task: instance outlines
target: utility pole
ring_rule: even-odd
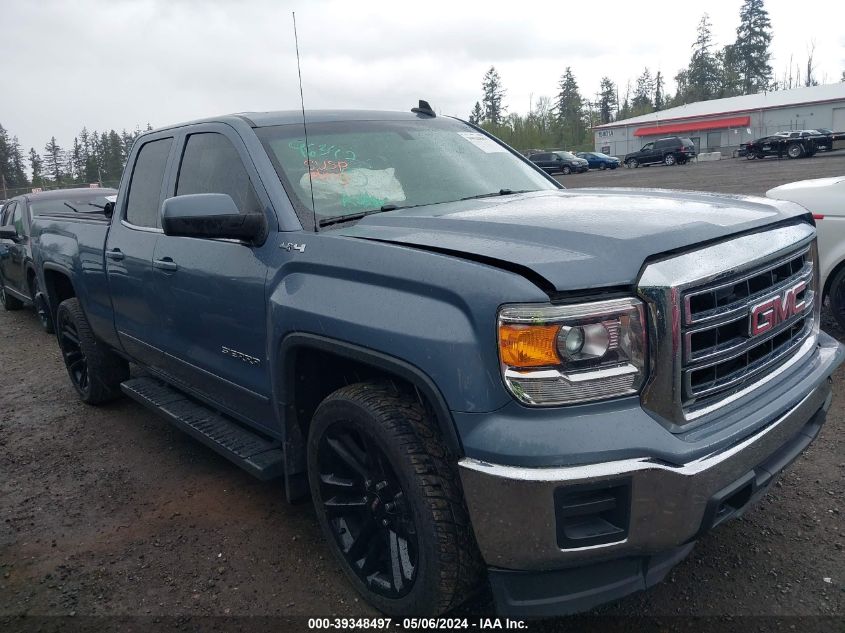
[[[3,194],[2,199],[5,200],[8,198],[7,193],[7,187],[6,183],[5,174],[0,174],[0,181],[2,181],[2,186]]]

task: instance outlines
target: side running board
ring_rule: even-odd
[[[148,408],[156,411],[177,427],[260,479],[266,480],[284,476],[284,464],[282,442],[264,437],[240,425],[229,418],[189,398],[177,390],[156,379],[148,377],[138,377],[123,382],[120,387],[126,395]]]

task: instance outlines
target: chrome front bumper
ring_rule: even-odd
[[[706,523],[705,517],[714,495],[762,468],[768,483],[788,462],[780,463],[779,451],[788,445],[797,447],[798,454],[816,436],[818,425],[812,428],[811,421],[822,420],[832,398],[828,373],[800,402],[754,434],[726,449],[678,466],[646,457],[579,466],[546,468],[527,468],[493,464],[468,458],[460,460],[461,479],[476,538],[488,566],[514,570],[545,570],[567,568],[590,562],[628,556],[649,555],[669,550],[696,539]],[[561,488],[630,480],[630,510],[627,536],[621,541],[564,550],[558,545],[555,491]],[[841,350],[834,348],[820,348],[821,364],[831,371],[841,360]]]

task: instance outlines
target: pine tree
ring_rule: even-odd
[[[10,187],[11,174],[12,168],[11,169],[10,143],[6,129],[0,124],[0,182],[6,183],[6,187]]]
[[[584,119],[584,103],[578,85],[570,66],[566,68],[559,82],[559,90],[555,102],[555,111],[560,132],[560,139],[563,146],[569,148],[583,143],[586,130]]]
[[[44,175],[50,178],[57,185],[62,183],[62,178],[64,174],[64,164],[65,162],[64,151],[58,144],[54,135],[49,142],[45,145],[44,166]]]
[[[32,174],[32,183],[33,187],[39,187],[44,184],[43,173],[42,174],[43,166],[43,161],[39,154],[37,154],[34,148],[30,148],[29,155],[30,170]]]
[[[482,85],[483,97],[482,101],[483,105],[484,121],[496,125],[502,122],[506,108],[504,107],[502,102],[506,91],[502,86],[501,77],[492,65],[484,77]]]
[[[599,119],[602,124],[610,123],[613,119],[618,106],[618,91],[617,87],[611,79],[607,77],[603,77],[600,82],[599,101]]]
[[[14,136],[9,146],[10,168],[10,174],[7,178],[7,186],[17,188],[26,188],[29,184],[24,167],[24,161],[18,137]]]
[[[712,51],[712,40],[711,25],[708,14],[704,13],[698,25],[696,39],[692,47],[693,51],[685,76],[685,88],[683,98],[687,103],[712,99],[718,96],[721,83],[721,73],[718,58]]]
[[[740,70],[740,63],[737,50],[734,44],[728,44],[717,55],[717,60],[720,70],[720,87],[716,96],[720,98],[724,97],[737,96],[742,94],[742,82]]]
[[[477,100],[472,111],[469,116],[469,122],[475,125],[479,125],[482,121],[483,117],[483,112],[480,104]]]
[[[636,116],[652,112],[654,108],[652,97],[654,93],[654,81],[648,67],[646,67],[638,79],[631,104],[633,116]]]
[[[657,111],[664,109],[666,100],[664,88],[664,80],[661,71],[658,71],[654,83],[655,87],[654,98],[654,109]]]
[[[737,30],[737,36],[733,51],[736,56],[736,66],[739,76],[742,94],[753,94],[771,88],[773,72],[770,62],[771,54],[769,49],[772,37],[770,19],[764,5],[764,0],[745,0],[740,10],[740,24]]]

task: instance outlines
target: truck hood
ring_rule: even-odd
[[[482,261],[526,273],[545,290],[567,291],[633,285],[645,259],[663,253],[690,248],[697,244],[760,228],[778,221],[806,214],[806,210],[792,202],[752,197],[671,190],[610,188],[548,191],[425,206],[367,216],[355,225],[336,230],[342,235],[421,248]]]

